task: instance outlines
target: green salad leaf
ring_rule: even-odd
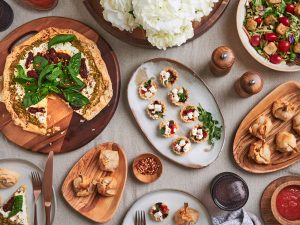
[[[14,196],[14,202],[12,207],[12,211],[9,213],[8,218],[10,218],[14,216],[18,213],[22,211],[23,200],[23,196],[21,195],[16,195],[18,196]]]
[[[38,55],[39,56],[35,56],[33,60],[33,66],[34,68],[37,72],[41,72],[48,64],[48,60],[47,59],[43,57]]]
[[[50,48],[54,45],[61,43],[70,42],[74,40],[76,40],[76,36],[75,35],[71,35],[63,34],[62,35],[58,35],[52,38],[48,43],[48,48]]]
[[[62,91],[64,95],[64,96],[69,103],[73,106],[77,107],[81,107],[89,103],[89,99],[76,90],[74,90],[70,88],[69,88]]]

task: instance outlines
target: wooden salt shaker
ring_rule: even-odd
[[[235,61],[235,56],[233,52],[230,48],[223,46],[216,48],[213,52],[211,57],[210,68],[211,72],[216,76],[223,76],[229,73]]]
[[[235,82],[235,89],[238,95],[245,98],[256,94],[260,92],[262,90],[263,86],[263,81],[261,77],[258,73],[251,71],[249,71],[245,73]]]

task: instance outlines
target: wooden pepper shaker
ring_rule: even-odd
[[[249,71],[245,73],[235,82],[235,89],[238,95],[245,98],[256,94],[260,92],[262,90],[263,86],[263,81],[261,77],[258,73],[251,71]]]
[[[211,57],[210,68],[211,72],[216,76],[223,76],[229,73],[235,61],[235,56],[233,52],[230,48],[223,46],[216,48],[213,52]]]

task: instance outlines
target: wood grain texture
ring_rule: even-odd
[[[300,181],[300,176],[285,176],[277,179],[270,183],[265,189],[262,195],[260,203],[260,213],[265,225],[280,225],[276,219],[274,217],[271,210],[271,199],[273,194],[277,187],[283,184],[284,183],[292,181]]]
[[[147,40],[145,31],[143,29],[137,28],[131,33],[127,31],[122,31],[115,27],[113,27],[111,23],[106,21],[103,17],[103,9],[99,3],[99,0],[84,0],[84,3],[89,11],[99,24],[102,27],[108,32],[115,37],[125,42],[135,46],[147,48],[156,48],[150,44]],[[193,38],[189,39],[187,42],[191,41],[202,35],[204,33],[211,27],[214,25],[214,24],[220,17],[228,5],[231,0],[220,0],[215,5],[210,15],[202,18],[201,22],[194,22],[193,24],[194,30],[194,34]]]
[[[281,120],[274,118],[271,112],[273,102],[276,100],[283,99],[295,104],[297,108],[297,114],[300,113],[300,84],[294,81],[290,81],[281,85],[274,90],[255,106],[243,120],[238,129],[234,140],[233,149],[233,155],[236,162],[242,169],[252,173],[267,173],[277,171],[293,164],[300,160],[300,153],[288,154],[281,153],[275,150],[275,137],[278,132],[283,131],[288,131],[294,133],[297,139],[297,148],[300,149],[299,135],[294,132],[292,128],[292,120],[283,123]],[[256,163],[248,157],[248,153],[250,144],[258,139],[251,135],[248,130],[253,123],[260,115],[264,115],[270,118],[273,124],[273,128],[265,141],[270,145],[271,153],[271,165],[261,165]]]
[[[67,28],[72,29],[82,34],[88,38],[96,42],[101,52],[102,57],[106,64],[112,82],[113,90],[113,97],[108,105],[91,121],[80,122],[83,118],[74,112],[61,100],[49,100],[49,114],[51,115],[50,126],[59,126],[61,130],[49,136],[44,136],[24,131],[13,123],[9,114],[6,109],[4,104],[0,102],[0,128],[4,135],[12,142],[21,147],[35,152],[46,153],[52,150],[56,153],[66,152],[75,150],[83,146],[100,134],[110,121],[117,107],[120,94],[120,71],[118,62],[115,54],[109,44],[103,39],[92,29],[88,26],[76,20],[60,17],[46,17],[37,19],[23,25],[13,31],[0,42],[0,74],[2,74],[5,64],[6,57],[15,43],[29,34],[35,33],[50,26],[61,28]]]
[[[68,203],[71,207],[83,216],[95,222],[100,223],[105,223],[112,219],[120,203],[125,186],[126,181],[127,177],[127,159],[125,153],[121,147],[117,144],[113,143],[104,143],[94,148],[86,153],[74,166],[70,171],[63,183],[61,190],[62,194],[64,198]],[[116,195],[112,197],[102,197],[96,191],[91,195],[87,197],[76,197],[74,194],[72,182],[79,174],[85,175],[93,180],[104,176],[111,175],[116,178],[118,183],[117,190],[118,190]],[[112,173],[110,172],[104,172],[100,170],[98,161],[101,150],[107,150],[107,149],[111,150],[118,151],[120,159],[118,169]]]

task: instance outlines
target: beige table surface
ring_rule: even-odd
[[[134,47],[119,41],[103,30],[99,26],[83,5],[82,0],[60,0],[58,6],[50,12],[36,12],[18,5],[18,0],[6,0],[12,7],[15,13],[15,18],[11,27],[4,32],[0,32],[0,39],[17,27],[33,19],[46,16],[62,16],[77,19],[89,25],[99,32],[111,45],[115,51],[120,64],[122,83],[121,96],[118,108],[113,118],[105,130],[95,139],[87,145],[76,151],[55,157],[54,187],[58,198],[55,224],[60,225],[72,224],[73,225],[94,224],[88,220],[82,217],[69,207],[60,195],[60,188],[64,178],[74,163],[87,151],[98,144],[108,141],[118,142],[126,151],[130,166],[133,158],[139,154],[147,151],[156,152],[145,138],[134,120],[129,108],[126,95],[127,84],[132,73],[138,65],[147,60],[156,57],[169,57],[182,62],[196,71],[207,84],[215,96],[225,119],[227,135],[223,151],[217,161],[205,169],[193,170],[181,167],[162,157],[164,168],[164,173],[158,181],[149,185],[142,184],[136,181],[129,169],[126,187],[121,204],[113,219],[107,225],[120,225],[127,211],[137,198],[150,191],[165,188],[174,188],[184,190],[198,197],[208,208],[212,214],[217,212],[211,200],[208,188],[213,177],[222,171],[230,171],[240,174],[247,182],[250,189],[250,198],[245,208],[259,216],[259,203],[262,191],[273,180],[281,176],[297,173],[300,174],[300,163],[278,172],[265,175],[250,174],[239,169],[233,160],[232,151],[232,146],[234,135],[239,124],[248,111],[253,107],[269,92],[281,83],[291,80],[299,80],[300,74],[275,72],[260,65],[245,51],[237,35],[235,23],[235,17],[238,0],[232,0],[229,6],[219,21],[205,34],[199,38],[183,46],[165,51],[151,50]],[[237,60],[230,74],[222,78],[216,78],[211,75],[207,66],[210,59],[211,52],[220,45],[230,46],[236,54]],[[257,95],[246,99],[238,98],[233,89],[233,82],[246,71],[252,69],[259,71],[263,76],[265,83],[264,89]],[[0,158],[15,157],[30,160],[43,168],[46,159],[46,155],[36,154],[20,149],[0,136]]]

